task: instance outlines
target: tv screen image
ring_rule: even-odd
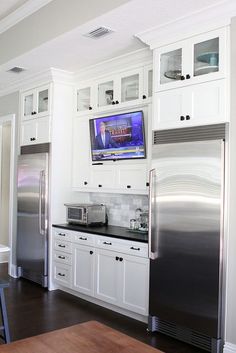
[[[145,146],[144,128],[143,111],[136,111],[138,112],[133,112],[93,119],[90,120],[90,133],[91,143],[92,159],[93,161],[127,159],[138,159],[146,157]]]

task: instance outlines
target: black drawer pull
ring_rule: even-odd
[[[63,256],[59,255],[58,258],[61,259],[66,259],[65,256]]]
[[[82,240],[86,241],[87,239],[87,237],[79,237],[80,240]]]
[[[131,185],[127,185],[127,188],[131,188]]]
[[[106,245],[113,245],[111,244],[113,243],[109,242],[104,241],[103,244]]]
[[[58,247],[65,248],[67,246],[65,245],[59,244]]]
[[[119,261],[122,262],[123,260],[122,256],[121,258],[120,256]]]
[[[58,233],[59,236],[65,236],[67,234],[63,233]]]
[[[64,277],[65,277],[65,274],[59,273],[58,274],[59,276]]]
[[[99,184],[98,187],[101,188],[102,186],[103,185]]]
[[[140,251],[140,248],[136,248],[132,246],[132,247],[129,248],[132,250]]]
[[[190,116],[188,115],[186,115],[186,120],[190,120]]]
[[[94,254],[93,253],[93,251],[90,251],[90,255]]]
[[[119,261],[119,257],[117,255],[115,259],[117,260],[115,261]]]

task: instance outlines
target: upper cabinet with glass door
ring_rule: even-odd
[[[225,66],[227,54],[226,49],[226,43],[227,29],[223,28],[223,29],[213,31],[184,40],[155,50],[154,57],[154,61],[157,66],[154,87],[155,91],[164,90],[183,86],[191,84],[199,83],[226,77],[225,76]]]
[[[93,89],[92,85],[86,85],[82,87],[81,87],[76,90],[77,98],[77,104],[76,111],[77,109],[77,114],[84,114],[84,112],[94,110],[94,104]]]
[[[30,90],[22,93],[21,98],[22,96],[22,119],[25,120],[42,117],[50,114],[50,86],[49,85]]]

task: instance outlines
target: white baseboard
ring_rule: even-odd
[[[223,353],[236,353],[236,345],[234,344],[228,343],[226,342],[224,346]]]

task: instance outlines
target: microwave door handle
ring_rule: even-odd
[[[153,186],[155,174],[155,169],[151,169],[149,173],[149,221],[148,240],[148,248],[149,258],[153,260],[157,258],[157,253],[152,251],[153,246],[154,244],[153,240],[153,236],[156,236],[156,234],[153,234],[152,229],[152,220],[153,222],[152,216],[153,208],[152,210],[153,205],[153,199],[155,196],[153,193]],[[155,200],[154,200],[155,203],[157,201]]]

